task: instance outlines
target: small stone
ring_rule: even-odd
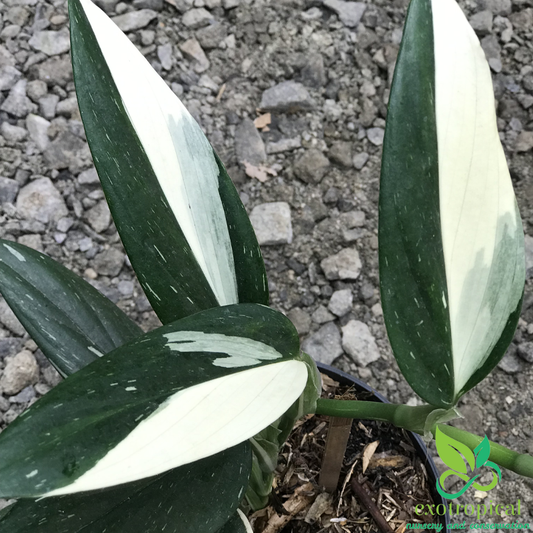
[[[525,255],[526,271],[526,275],[528,278],[533,276],[533,238],[529,235],[525,235],[524,241],[525,247]]]
[[[81,166],[82,168],[85,161],[90,161],[90,153],[87,144],[78,137],[67,131],[65,131],[50,143],[43,153],[44,158],[49,167],[59,170],[67,168],[72,172],[79,172]]]
[[[54,85],[65,86],[68,82],[72,80],[72,68],[70,62],[70,58],[66,56],[59,57],[55,56],[48,59],[43,62],[33,66],[30,70],[34,79],[39,79],[45,81],[50,87]]]
[[[43,177],[33,181],[21,189],[18,195],[16,205],[18,213],[25,218],[32,220],[37,220],[45,224],[52,220],[56,220],[67,215],[68,211],[62,196],[55,188],[49,178]]]
[[[94,269],[99,275],[110,276],[117,276],[122,268],[124,261],[124,254],[115,248],[110,248],[96,255],[93,264]]]
[[[80,118],[78,105],[77,100],[75,96],[74,96],[61,101],[57,104],[56,111],[57,115],[62,115],[68,118],[74,119],[78,119]]]
[[[327,258],[321,261],[321,267],[325,275],[328,280],[346,279],[355,280],[360,274],[362,266],[358,251],[353,248],[345,248],[338,253]]]
[[[141,42],[143,46],[149,46],[153,44],[155,40],[155,32],[152,30],[141,30],[140,33],[141,38]]]
[[[266,203],[256,206],[252,211],[250,215],[250,219],[260,245],[269,245],[286,244],[292,242],[292,235],[291,214],[289,205],[285,202],[275,202],[271,203]]]
[[[302,84],[292,81],[284,81],[264,91],[261,98],[260,109],[267,111],[292,112],[310,109],[315,105],[307,90]]]
[[[206,74],[203,74],[200,78],[198,82],[199,87],[204,87],[209,89],[215,94],[217,93],[219,89],[219,85],[211,78]]]
[[[22,77],[22,73],[14,67],[10,65],[5,65],[0,68],[0,91],[10,90]]]
[[[365,152],[361,152],[363,153],[356,154],[353,158],[353,165],[357,170],[361,170],[365,165],[367,162],[369,158],[369,154]]]
[[[367,131],[367,136],[369,141],[376,146],[380,146],[383,144],[384,136],[384,129],[379,127],[375,127],[373,128],[369,128]]]
[[[515,374],[521,372],[523,368],[522,362],[518,356],[510,351],[504,355],[504,356],[498,364],[498,368],[499,368],[508,374]]]
[[[62,381],[62,377],[54,367],[50,365],[43,369],[42,373],[44,380],[49,386],[53,387],[57,385]]]
[[[68,217],[64,217],[60,219],[59,219],[56,225],[56,229],[60,232],[64,233],[68,232],[73,225],[74,224],[74,220],[72,218]]]
[[[28,386],[36,383],[39,377],[39,368],[36,360],[33,354],[27,350],[23,350],[13,357],[7,360],[6,366],[0,379],[0,389],[6,395],[10,396],[18,393]]]
[[[92,168],[86,170],[80,173],[78,177],[78,183],[82,185],[90,185],[99,183],[98,175],[96,170],[93,166]]]
[[[339,317],[346,315],[352,309],[353,299],[352,291],[349,289],[343,289],[334,292],[329,301],[328,308],[332,313]]]
[[[267,154],[273,154],[280,153],[293,150],[301,147],[301,139],[299,136],[294,138],[288,139],[280,139],[279,141],[270,143],[266,146],[266,150]]]
[[[37,32],[30,38],[29,43],[32,48],[42,52],[48,56],[53,56],[62,54],[68,52],[70,49],[70,40],[68,30],[61,30],[59,31],[41,31]]]
[[[518,136],[515,143],[515,152],[526,152],[533,149],[533,131],[521,131]]]
[[[352,166],[352,143],[345,141],[338,141],[333,143],[329,151],[329,158],[335,163],[343,167],[347,168]]]
[[[95,232],[100,233],[106,230],[109,226],[111,222],[111,214],[108,206],[106,200],[102,200],[93,207],[87,211],[86,216],[89,225],[93,228]]]
[[[198,29],[207,25],[214,21],[214,17],[210,12],[203,8],[195,8],[188,11],[184,14],[182,18],[182,22],[187,28],[194,29]]]
[[[12,24],[4,27],[4,28],[0,33],[0,38],[3,40],[13,39],[13,38],[17,37],[21,30],[20,26],[16,24]]]
[[[533,363],[533,342],[524,342],[520,344],[519,343],[517,350],[517,354],[524,360],[529,363]]]
[[[158,16],[156,12],[148,9],[141,9],[143,10],[133,11],[112,18],[113,22],[124,32],[136,31],[145,27]]]
[[[18,243],[38,251],[43,252],[42,240],[41,235],[37,234],[28,234],[18,237]]]
[[[172,44],[168,43],[164,45],[158,46],[157,51],[157,55],[163,69],[168,70],[172,69],[173,63],[173,57]]]
[[[347,2],[339,0],[324,0],[323,5],[336,13],[343,24],[349,27],[355,27],[359,24],[364,13],[367,7],[367,5],[361,2]]]
[[[311,148],[305,152],[303,156],[298,159],[294,165],[294,173],[299,179],[306,183],[319,183],[324,176],[330,165],[328,158],[319,150],[315,148]]]
[[[311,318],[307,312],[298,307],[293,308],[287,315],[297,330],[299,335],[303,335],[307,334],[310,330],[311,324]]]
[[[30,12],[26,7],[16,5],[9,8],[4,16],[6,20],[12,23],[20,26],[24,26],[28,20],[30,16]]]
[[[343,354],[341,342],[341,336],[337,327],[333,322],[329,322],[321,327],[320,329],[305,340],[302,345],[302,350],[308,354],[316,361],[330,365],[338,357]]]
[[[0,299],[0,322],[8,329],[15,334],[21,336],[25,334],[25,329],[7,303],[4,299]]]
[[[317,7],[313,7],[303,12],[300,15],[303,20],[308,21],[318,20],[318,19],[322,18],[323,12]]]
[[[163,8],[164,3],[163,0],[133,0],[133,6],[137,9],[146,9],[150,10],[161,11]]]
[[[26,89],[27,81],[23,79],[17,82],[11,89],[7,98],[0,107],[0,109],[8,113],[17,117],[25,117],[30,112],[34,112],[37,110],[37,106],[26,96]]]
[[[224,8],[224,9],[228,10],[233,9],[239,6],[240,4],[240,0],[222,0],[222,4]]]
[[[14,143],[23,141],[27,137],[28,133],[25,129],[17,126],[12,125],[8,122],[3,122],[0,127],[0,132],[3,137],[9,142],[13,142]]]
[[[227,33],[226,29],[223,24],[216,22],[196,31],[195,33],[196,37],[203,49],[211,49],[218,48],[221,42],[227,37]]]
[[[484,10],[477,13],[472,16],[469,21],[473,29],[480,35],[484,35],[492,31],[493,20],[493,16],[492,12],[488,10]]]
[[[95,0],[95,2],[94,3],[108,14],[114,12],[117,4],[118,4],[118,0]]]
[[[29,114],[26,119],[26,126],[28,130],[30,137],[35,144],[41,152],[45,150],[48,146],[50,144],[50,140],[47,132],[50,125],[49,121],[39,116],[33,114]]]
[[[320,325],[326,323],[331,322],[335,320],[335,316],[327,310],[326,306],[320,305],[311,316],[313,322]]]
[[[511,14],[512,10],[512,5],[511,0],[480,0],[479,4],[481,8],[490,11],[493,15],[507,16]]]
[[[56,111],[59,100],[59,96],[54,94],[48,94],[38,100],[40,115],[47,119],[52,119],[56,116]]]
[[[28,82],[26,89],[27,96],[36,103],[43,97],[47,94],[47,86],[45,82],[41,80],[35,80]]]
[[[12,203],[14,202],[20,188],[19,184],[16,180],[4,177],[0,177],[0,204],[8,203]]]
[[[189,59],[190,59],[196,62],[193,66],[195,72],[200,73],[204,72],[210,67],[210,63],[205,53],[201,47],[199,43],[195,38],[191,38],[186,41],[180,45],[180,49],[185,55]]]
[[[266,161],[266,155],[264,143],[259,133],[252,120],[246,117],[237,127],[235,133],[235,151],[238,162],[242,163],[246,162],[257,167]]]
[[[351,229],[355,227],[363,227],[366,219],[366,214],[362,211],[349,211],[351,212],[342,213],[339,218],[340,218],[340,222],[344,228]]]
[[[324,64],[323,56],[319,53],[309,55],[306,59],[306,63],[303,68],[301,74],[303,83],[309,87],[318,88],[323,87],[327,81]]]
[[[343,348],[352,358],[357,365],[364,367],[380,358],[380,354],[374,337],[365,323],[356,320],[352,320],[342,327],[342,344]]]
[[[134,289],[134,285],[132,281],[128,280],[121,280],[118,285],[117,287],[120,293],[125,297],[129,297],[133,295]]]
[[[34,387],[30,385],[26,387],[16,395],[10,397],[10,402],[12,403],[27,404],[36,397],[36,392]]]

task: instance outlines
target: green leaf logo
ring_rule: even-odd
[[[436,486],[440,495],[447,499],[454,499],[464,494],[472,484],[476,490],[485,491],[493,489],[501,478],[501,472],[499,466],[489,460],[490,454],[490,443],[486,435],[482,442],[474,449],[474,453],[464,444],[443,433],[437,426],[436,433],[436,445],[438,454],[443,461],[450,469],[444,472],[437,481]],[[466,483],[457,493],[449,493],[445,490],[444,485],[445,480],[451,476],[457,476]],[[491,482],[487,485],[481,485],[475,481],[485,472],[485,466],[492,470],[493,478]],[[483,467],[484,471],[480,471]]]

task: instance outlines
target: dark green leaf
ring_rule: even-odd
[[[46,356],[63,375],[74,373],[99,357],[140,336],[143,332],[122,311],[87,282],[45,255],[20,244],[0,240],[0,291],[18,318]]]

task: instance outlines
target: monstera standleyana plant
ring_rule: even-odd
[[[416,407],[318,399],[316,365],[300,351],[297,332],[286,317],[269,308],[264,264],[250,222],[223,165],[191,115],[124,34],[89,0],[69,0],[72,60],[80,110],[93,158],[117,227],[140,282],[163,326],[145,334],[118,308],[81,279],[42,254],[10,241],[0,241],[0,291],[33,338],[65,380],[21,415],[0,436],[0,497],[20,499],[0,513],[1,532],[83,533],[120,532],[238,533],[251,530],[240,505],[245,497],[253,509],[266,503],[279,450],[297,417],[313,412],[337,416],[383,420],[428,435],[439,431],[475,450],[483,438],[442,424],[454,416],[457,400],[489,373],[508,347],[518,320],[525,278],[522,227],[496,124],[490,73],[476,36],[454,0],[412,0],[391,91],[383,158],[380,203],[380,273],[384,316],[393,351],[405,378],[427,404]],[[533,459],[492,443],[490,461],[533,477]]]

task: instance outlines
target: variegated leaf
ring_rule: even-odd
[[[384,145],[380,199],[380,275],[384,317],[393,350],[402,371],[414,390],[428,402],[441,407],[450,407],[468,390],[486,376],[503,355],[513,336],[521,306],[525,275],[523,233],[512,185],[498,133],[490,71],[479,41],[455,0],[411,0],[391,92]]]

